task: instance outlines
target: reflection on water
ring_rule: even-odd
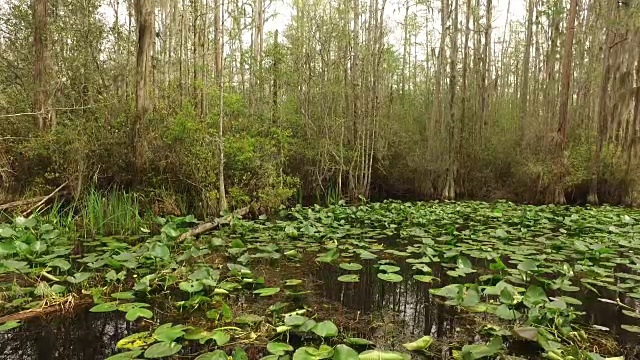
[[[13,360],[94,359],[104,359],[115,352],[115,345],[117,341],[133,331],[132,323],[125,321],[123,314],[111,313],[94,314],[87,311],[81,311],[74,314],[63,316],[56,316],[44,321],[34,321],[26,323],[9,333],[0,334],[0,359]]]
[[[365,262],[362,269],[358,272],[360,276],[360,282],[354,283],[343,283],[336,280],[338,276],[355,272],[344,271],[333,265],[324,264],[318,269],[316,276],[319,281],[319,292],[331,300],[339,302],[349,309],[367,314],[378,312],[391,311],[402,320],[402,325],[397,329],[395,334],[407,339],[425,335],[429,335],[441,339],[445,339],[457,336],[459,332],[463,332],[468,340],[469,335],[465,330],[465,323],[466,317],[456,313],[453,308],[445,305],[440,301],[435,301],[429,291],[432,285],[412,279],[413,272],[409,269],[409,265],[403,262],[398,264],[401,269],[398,273],[405,279],[401,282],[395,283],[383,281],[377,277],[377,270],[373,265],[377,262]],[[434,269],[434,275],[439,278],[440,269]],[[440,284],[436,282],[435,287],[439,287],[447,284]]]

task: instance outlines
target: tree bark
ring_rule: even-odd
[[[150,77],[152,72],[151,57],[153,39],[155,35],[154,26],[154,0],[135,0],[135,10],[138,32],[138,47],[136,61],[136,114],[132,126],[132,134],[131,139],[134,156],[133,169],[134,185],[138,185],[141,180],[142,171],[144,159],[143,138],[142,134],[146,121],[147,115],[152,111],[153,107],[150,91]]]
[[[568,151],[567,147],[569,119],[568,112],[570,92],[570,88],[572,76],[572,66],[573,44],[575,29],[575,24],[577,9],[577,0],[571,0],[566,29],[566,37],[562,67],[562,80],[560,97],[558,130],[556,136],[556,162],[555,166],[556,176],[556,180],[554,187],[553,202],[559,204],[566,204],[564,189],[566,181],[568,166]]]
[[[520,91],[520,114],[519,131],[520,141],[521,145],[524,140],[526,129],[526,124],[528,113],[527,114],[528,104],[529,86],[530,70],[531,50],[533,38],[534,0],[528,0],[528,6],[526,22],[526,29],[524,54],[522,74],[522,81]]]
[[[33,0],[32,5],[33,6],[32,13],[34,25],[34,35],[33,42],[35,54],[34,67],[34,82],[35,86],[34,101],[34,105],[37,123],[39,130],[46,130],[54,128],[56,124],[56,114],[51,105],[53,98],[53,94],[48,90],[52,87],[51,80],[51,68],[48,29],[48,0]]]
[[[221,212],[227,210],[227,205],[224,175],[224,163],[225,159],[224,154],[224,140],[223,133],[224,111],[224,90],[223,71],[224,49],[223,15],[224,13],[224,0],[215,0],[215,31],[218,34],[216,44],[216,73],[219,95],[219,114],[218,133],[219,167],[219,209]]]

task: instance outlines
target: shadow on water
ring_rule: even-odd
[[[55,316],[43,321],[31,321],[8,333],[0,334],[0,359],[13,360],[30,360],[35,359],[42,360],[65,359],[103,359],[115,352],[115,345],[118,340],[135,331],[131,323],[126,321],[123,314],[109,313],[91,313],[86,310],[67,315]]]

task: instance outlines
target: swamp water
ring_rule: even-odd
[[[186,336],[170,339],[181,347],[172,354],[177,358],[194,358],[213,349],[223,349],[229,356],[237,346],[244,348],[249,359],[271,356],[270,360],[284,357],[266,349],[268,342],[289,343],[295,350],[305,346],[321,350],[324,343],[333,346],[344,342],[360,352],[373,347],[387,351],[376,353],[377,359],[394,359],[391,349],[416,358],[483,358],[483,352],[472,351],[498,337],[504,339],[498,349],[484,358],[541,358],[552,351],[544,347],[550,341],[564,352],[562,359],[598,359],[616,355],[631,359],[640,358],[638,342],[640,279],[634,248],[640,249],[638,214],[618,209],[569,209],[550,207],[519,207],[508,204],[413,204],[387,203],[355,208],[299,209],[292,212],[294,220],[272,222],[239,222],[212,238],[200,239],[202,243],[170,253],[200,252],[194,270],[204,265],[224,272],[211,288],[227,283],[228,295],[211,295],[211,291],[191,283],[174,289],[153,293],[153,285],[136,296],[136,301],[147,299],[154,316],[129,322],[123,312],[91,312],[88,305],[63,315],[50,315],[44,320],[32,319],[0,335],[0,359],[102,359],[134,349],[115,346],[122,338],[144,331],[151,331],[168,322],[208,329],[223,329],[231,338],[225,343],[187,341]],[[282,314],[333,322],[341,333],[337,336],[283,321]],[[428,335],[436,340],[426,350],[409,352],[403,345]],[[295,352],[294,359],[341,359],[334,350],[330,353]],[[233,314],[226,320],[209,312],[226,303]],[[538,331],[535,339],[515,335],[523,329]],[[125,247],[108,252],[111,257],[120,255],[136,251]],[[179,274],[184,265],[170,265],[168,270]],[[365,339],[372,344],[366,347],[348,339]],[[555,336],[552,340],[541,338],[546,331]],[[101,293],[103,303],[114,300]],[[586,336],[579,339],[575,333],[580,329]],[[503,305],[510,310],[506,314],[499,310]],[[544,288],[542,295],[533,290]],[[150,345],[142,342],[142,351]]]

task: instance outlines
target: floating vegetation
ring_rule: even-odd
[[[115,344],[118,351],[109,355],[109,360],[179,356],[201,359],[226,359],[226,355],[273,360],[336,359],[404,359],[420,356],[472,359],[490,358],[605,359],[621,355],[626,345],[637,341],[640,331],[640,308],[633,295],[640,293],[640,212],[611,207],[589,208],[546,206],[518,206],[508,203],[411,203],[387,202],[351,206],[296,208],[281,213],[276,219],[248,221],[238,219],[212,235],[178,240],[182,234],[198,223],[193,217],[157,219],[158,232],[136,236],[100,236],[84,238],[35,218],[16,218],[13,223],[0,225],[0,332],[17,336],[41,311],[72,302],[94,314],[112,314],[135,326]],[[343,303],[346,312],[355,307],[344,300],[357,291],[368,291],[366,296],[377,299],[383,291],[395,295],[409,290],[427,297],[472,331],[455,342],[427,329],[400,343],[386,342],[376,330],[391,328],[395,322],[387,319],[376,322],[357,313],[352,321],[345,321],[337,312],[323,311],[323,303],[334,298]],[[614,308],[617,325],[597,324],[587,314],[589,303]],[[361,323],[376,331],[355,331]],[[407,304],[398,296],[396,302]]]

